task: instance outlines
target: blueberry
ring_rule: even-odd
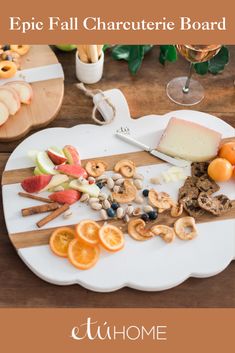
[[[115,217],[115,210],[114,212],[113,208],[109,208],[105,211],[107,211],[107,215],[111,218]]]
[[[2,49],[5,51],[10,50],[10,45],[4,45]]]
[[[141,219],[145,221],[146,223],[149,219],[149,215],[145,213],[141,215]]]
[[[144,197],[148,197],[149,193],[149,190],[148,189],[144,189],[143,192],[142,192]]]
[[[103,188],[104,184],[102,182],[98,182],[96,185],[101,189]]]
[[[154,220],[157,219],[157,215],[158,217],[157,212],[153,211],[149,211],[151,212],[148,212],[148,215],[150,220]]]
[[[111,206],[112,209],[116,211],[120,206],[118,203],[112,203]]]

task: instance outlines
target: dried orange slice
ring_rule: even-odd
[[[108,224],[106,224],[100,229],[99,234],[100,241],[103,246],[106,250],[114,252],[119,250],[123,248],[124,244],[124,235],[120,229],[112,225]]]
[[[98,223],[94,221],[90,220],[82,220],[76,227],[76,232],[79,239],[83,240],[86,244],[91,245],[97,245],[99,242],[99,233],[100,227]]]
[[[79,239],[76,238],[70,242],[68,249],[68,257],[71,263],[77,268],[82,270],[86,270],[90,268],[95,265],[99,258],[100,252],[100,250],[98,246],[93,246],[86,244]]]
[[[57,255],[63,257],[67,257],[68,253],[68,248],[69,244],[76,236],[76,234],[74,230],[68,227],[63,227],[55,230],[52,234],[50,238],[49,244],[52,251]]]

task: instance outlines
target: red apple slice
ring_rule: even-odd
[[[56,170],[60,173],[68,175],[70,177],[77,178],[81,177],[86,178],[88,177],[88,175],[85,169],[79,165],[72,165],[67,164],[63,165],[59,165],[55,167],[55,171]]]
[[[68,164],[73,165],[81,165],[81,162],[79,154],[76,148],[70,145],[66,145],[63,149],[63,151],[65,155],[67,158]]]
[[[4,124],[7,120],[9,116],[9,112],[7,106],[3,103],[0,101],[0,126]]]
[[[66,162],[67,160],[67,159],[64,154],[62,150],[61,150],[56,147],[50,147],[47,151],[47,153],[52,162],[56,165],[60,165]]]
[[[40,191],[46,187],[50,182],[52,178],[52,175],[38,175],[36,176],[29,177],[25,179],[24,179],[22,183],[21,184],[22,188],[27,192],[31,193],[35,193]]]
[[[7,107],[10,114],[10,115],[14,115],[20,108],[20,100],[18,95],[16,91],[13,89],[9,87],[3,86],[5,87],[0,87],[0,99]]]
[[[26,104],[30,104],[33,96],[33,91],[31,85],[24,81],[13,81],[15,82],[11,82],[7,83],[7,87],[11,87],[12,88],[16,91],[20,98],[21,103]]]

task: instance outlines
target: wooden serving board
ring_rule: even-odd
[[[15,248],[18,249],[48,244],[51,233],[56,228],[48,228],[45,225],[44,229],[40,229],[31,231],[9,234],[10,239]],[[113,170],[115,164],[122,159],[130,159],[135,162],[137,167],[145,167],[162,163],[164,162],[146,152],[134,152],[132,153],[115,155],[113,156],[108,156],[100,157],[98,158],[106,162],[109,170]],[[2,185],[9,185],[22,182],[26,178],[33,175],[33,168],[25,168],[14,170],[4,171],[2,178]],[[235,199],[233,202],[233,208],[228,212],[218,217],[212,215],[208,213],[206,213],[202,216],[196,219],[196,223],[214,222],[224,220],[235,219]],[[164,212],[163,214],[159,214],[157,221],[151,222],[151,226],[154,224],[164,224],[172,227],[177,218],[171,217],[170,212]],[[109,220],[109,222],[121,228],[123,232],[127,233],[127,225],[121,220]],[[226,141],[235,141],[235,138],[227,138]],[[90,160],[83,160],[82,164],[84,165]],[[42,203],[36,200],[34,200],[35,205]],[[184,212],[180,217],[189,215]],[[70,224],[70,228],[76,224]],[[41,218],[45,217],[42,213]],[[97,220],[101,223],[104,221]]]
[[[0,127],[0,142],[6,142],[16,140],[23,137],[26,134],[32,129],[44,127],[52,121],[56,116],[61,106],[64,93],[64,83],[62,78],[32,83],[33,94],[33,98],[30,106],[22,105],[20,110],[14,116],[10,116],[6,123]],[[26,69],[58,63],[57,57],[48,45],[32,45],[29,52],[21,58],[21,68]]]

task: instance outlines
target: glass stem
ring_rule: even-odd
[[[183,88],[183,93],[188,93],[189,91],[190,81],[192,76],[193,70],[193,65],[194,64],[190,63],[189,71],[187,79],[185,84]]]

